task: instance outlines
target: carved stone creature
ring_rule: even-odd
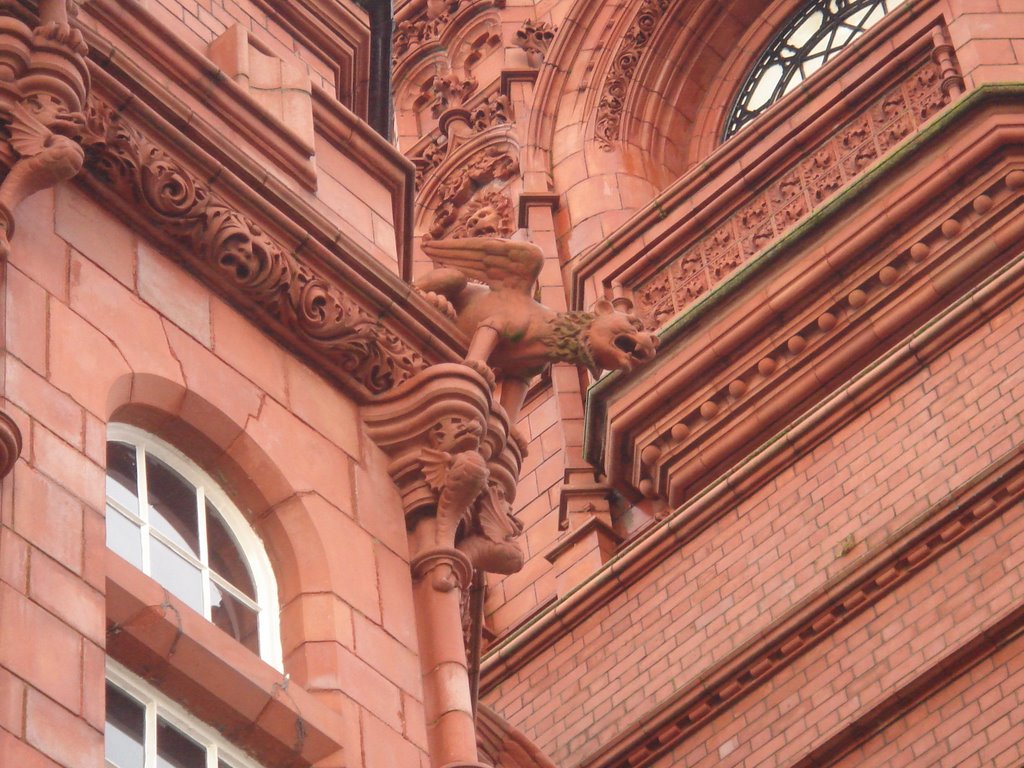
[[[532,292],[543,263],[543,253],[535,244],[484,237],[473,237],[464,239],[425,242],[423,248],[437,267],[415,282],[417,289],[449,300],[456,314],[458,326],[471,338],[466,362],[486,376],[493,376],[490,367],[497,369],[497,379],[502,382],[500,401],[512,421],[517,419],[530,379],[552,362],[563,361],[587,366],[595,375],[600,369],[629,371],[654,357],[659,338],[645,330],[637,317],[615,310],[607,300],[598,301],[591,312],[557,313],[534,300]]]
[[[80,31],[69,26],[69,16],[76,10],[72,0],[41,0],[39,4],[40,25],[33,30],[12,16],[3,13],[4,23],[0,27],[0,124],[4,127],[7,160],[11,166],[0,184],[0,257],[6,257],[14,227],[14,209],[27,196],[75,176],[83,167],[84,151],[72,138],[82,121],[81,111],[88,93],[89,80],[85,57],[87,50]]]

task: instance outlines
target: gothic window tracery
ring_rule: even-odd
[[[263,545],[241,513],[212,478],[173,447],[139,429],[123,424],[113,424],[108,429],[106,494],[107,547],[147,574],[193,609],[275,667],[281,668],[280,640],[276,617],[276,585]]]
[[[788,20],[754,65],[745,79],[731,110],[723,134],[723,141],[731,137],[765,110],[812,75],[896,7],[902,4],[904,0],[810,0]]]

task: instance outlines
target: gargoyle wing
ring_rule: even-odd
[[[481,530],[486,538],[492,541],[499,542],[507,541],[516,537],[522,532],[522,524],[515,518],[511,516],[509,504],[500,493],[491,485],[480,497],[479,521]]]
[[[424,242],[423,248],[436,266],[455,268],[471,279],[483,282],[495,290],[507,289],[529,294],[539,275],[543,262],[543,253],[540,248],[532,243],[482,237]]]

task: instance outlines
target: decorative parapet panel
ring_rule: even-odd
[[[708,228],[710,233],[681,252],[674,260],[659,267],[657,272],[632,286],[636,310],[650,329],[660,327],[802,221],[950,102],[947,71],[950,65],[927,61],[820,143],[756,191],[747,203]]]

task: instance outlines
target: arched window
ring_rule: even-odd
[[[115,662],[108,660],[107,668],[105,742],[105,765],[109,768],[261,768],[258,764],[224,739],[216,729],[194,717],[182,707],[165,696]]]
[[[263,544],[244,517],[212,478],[175,448],[139,429],[123,424],[111,424],[108,430],[107,457],[107,547],[146,573],[196,611],[280,670],[281,666],[276,584]]]
[[[723,140],[727,139],[810,76],[904,0],[810,0],[786,22],[782,29],[758,59],[745,80],[737,96],[723,132]]]

